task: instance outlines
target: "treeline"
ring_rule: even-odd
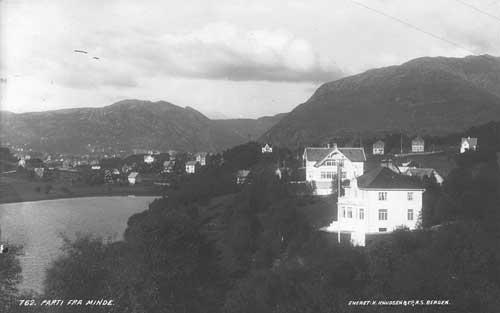
[[[453,171],[442,187],[432,186],[433,182],[428,182],[433,197],[427,196],[423,214],[424,227],[416,231],[401,230],[374,238],[366,248],[338,244],[336,236],[316,230],[309,221],[307,209],[313,198],[297,197],[288,193],[285,182],[277,178],[273,170],[275,161],[258,158],[245,166],[252,166],[253,181],[234,194],[230,188],[202,192],[191,182],[180,183],[179,195],[154,201],[148,210],[130,217],[123,241],[112,243],[86,237],[65,244],[66,254],[54,263],[48,273],[43,298],[72,299],[114,299],[115,306],[102,308],[102,312],[189,312],[284,313],[351,312],[355,311],[372,312],[497,312],[500,305],[500,252],[498,248],[500,233],[500,171],[493,154],[479,154],[470,152],[458,158],[459,168]],[[348,305],[348,301],[363,300],[428,300],[450,300],[450,306],[395,307],[371,306],[362,308]],[[206,183],[223,184],[226,178],[214,169],[206,169]],[[212,208],[205,195],[211,192],[225,195],[223,204]],[[74,312],[100,312],[94,307],[77,307]],[[50,308],[49,312],[71,312],[71,307]],[[191,198],[194,193],[203,196]]]

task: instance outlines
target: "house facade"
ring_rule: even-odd
[[[422,197],[424,190],[418,183],[408,177],[397,174],[385,167],[379,167],[351,181],[349,186],[345,188],[345,195],[338,198],[337,209],[337,221],[332,222],[326,231],[337,232],[340,241],[341,234],[349,235],[351,243],[355,245],[364,246],[367,234],[373,234],[390,232],[400,227],[406,227],[413,230],[417,227],[422,208]]]
[[[190,174],[194,174],[196,171],[196,166],[197,162],[195,161],[188,161],[187,163],[186,161],[185,169],[186,173]]]
[[[350,180],[363,174],[364,170],[364,163],[367,159],[363,148],[338,148],[335,144],[333,147],[319,148],[305,148],[303,156],[304,164],[306,171],[306,181],[312,184],[314,194],[321,195],[326,195],[334,193],[333,186],[338,180],[338,174],[342,180]]]
[[[127,178],[130,185],[134,185],[140,182],[141,180],[141,178],[138,172],[131,172],[128,176]]]
[[[383,141],[379,140],[373,144],[373,155],[384,155],[385,151],[385,143]]]
[[[205,152],[200,152],[195,155],[195,159],[201,166],[205,166],[206,164],[206,159],[208,154]]]
[[[461,138],[460,154],[461,153],[463,153],[467,151],[476,151],[477,149],[478,138],[474,138],[469,137],[465,138]]]
[[[244,184],[248,181],[248,177],[250,173],[250,171],[248,170],[238,170],[237,174],[236,175],[236,183],[239,184]]]
[[[418,136],[412,140],[411,143],[411,151],[414,153],[420,153],[425,151],[425,142],[423,138],[419,136]]]

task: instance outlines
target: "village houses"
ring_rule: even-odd
[[[373,152],[372,150],[373,155],[384,155],[385,151],[385,143],[381,140],[377,140],[373,145]]]
[[[332,147],[315,148],[309,147],[304,150],[303,158],[306,171],[306,181],[312,184],[314,193],[318,195],[327,195],[333,193],[333,183],[338,179],[336,175],[340,174],[340,180],[347,179],[347,181],[363,174],[364,170],[364,163],[367,159],[363,148],[338,148],[335,143]]]
[[[418,136],[412,140],[411,143],[411,152],[414,153],[421,153],[425,151],[425,143],[424,139],[420,136]]]
[[[478,138],[474,138],[469,137],[465,138],[461,138],[460,154],[461,153],[463,153],[467,151],[476,151],[477,149]]]
[[[398,174],[386,167],[380,167],[351,180],[349,186],[345,186],[345,194],[338,198],[337,208],[337,220],[325,229],[330,232],[336,232],[340,241],[343,236],[347,235],[353,245],[365,246],[366,234],[374,234],[390,232],[400,227],[406,227],[412,230],[417,227],[422,208],[422,197],[424,190],[419,183],[410,177]]]

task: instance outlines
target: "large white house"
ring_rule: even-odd
[[[333,183],[337,181],[339,173],[342,179],[352,179],[363,174],[364,170],[364,163],[367,159],[363,148],[338,148],[335,144],[333,147],[315,148],[305,148],[303,158],[306,171],[306,181],[312,183],[313,187],[314,193],[318,195],[326,195],[331,194],[334,190],[332,189]]]
[[[424,190],[417,181],[409,177],[398,174],[386,167],[379,167],[351,181],[349,186],[345,188],[345,195],[338,198],[337,209],[337,221],[332,222],[327,230],[331,232],[337,232],[340,240],[342,234],[349,235],[352,245],[364,246],[366,234],[390,232],[400,227],[416,228],[422,209],[422,197]]]
[[[206,165],[206,161],[208,153],[204,152],[200,152],[195,155],[196,162],[197,162],[201,165],[199,166],[204,166]]]
[[[373,145],[373,155],[384,155],[385,151],[385,143],[381,140],[377,140]]]

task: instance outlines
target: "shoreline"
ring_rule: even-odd
[[[160,195],[138,195],[128,194],[130,195],[118,194],[109,195],[101,194],[97,194],[95,195],[78,195],[66,197],[56,197],[48,199],[37,199],[33,200],[31,199],[23,201],[14,201],[2,202],[0,199],[0,206],[6,204],[4,205],[13,204],[34,203],[54,201],[65,199],[75,199],[94,198],[98,198],[109,197],[107,198],[117,197],[124,198],[122,197],[143,198],[153,198],[155,199],[162,196]]]

